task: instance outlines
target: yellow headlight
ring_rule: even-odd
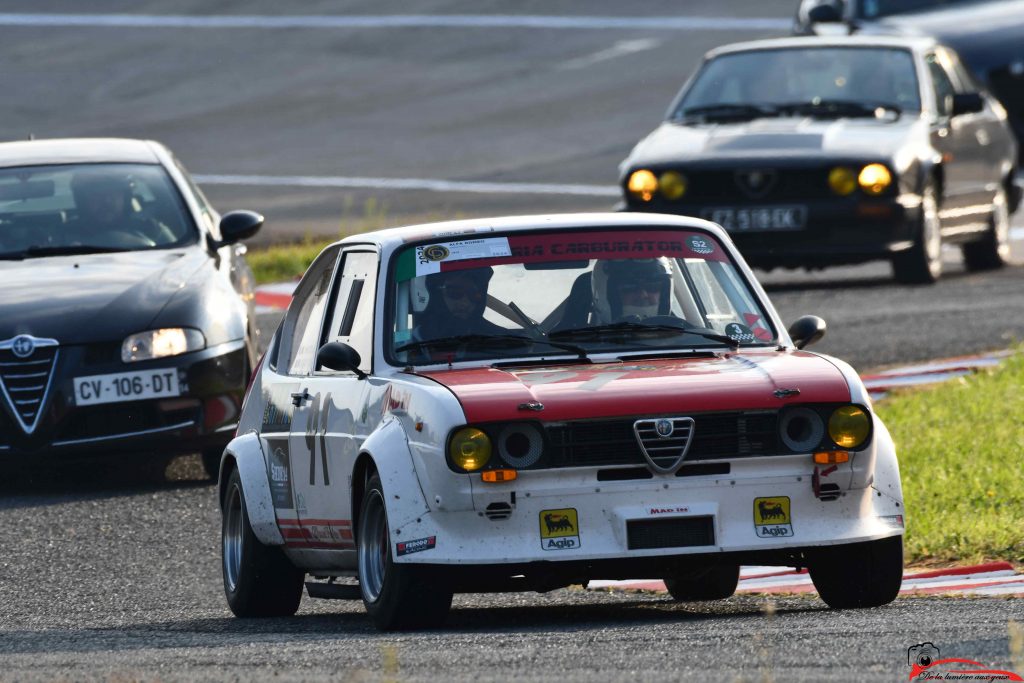
[[[840,447],[848,449],[853,449],[864,443],[870,432],[871,419],[865,410],[855,405],[848,405],[837,408],[832,414],[828,423],[828,430],[830,438]]]
[[[449,456],[455,465],[466,471],[475,471],[485,466],[491,457],[492,448],[490,440],[486,433],[476,428],[467,427],[458,431],[452,438],[449,445]]]
[[[688,184],[686,177],[679,173],[674,171],[668,171],[661,175],[659,181],[659,185],[662,195],[669,200],[677,200],[687,192]]]
[[[841,196],[847,196],[856,190],[857,186],[857,179],[853,170],[846,167],[836,167],[831,170],[828,177],[829,185],[833,192]]]
[[[884,165],[875,163],[865,166],[860,172],[858,178],[858,182],[865,193],[872,195],[879,195],[888,188],[891,183],[892,179],[890,172]]]
[[[658,181],[653,172],[645,169],[641,169],[632,173],[627,184],[628,190],[633,194],[638,196],[644,201],[650,201],[658,188]]]

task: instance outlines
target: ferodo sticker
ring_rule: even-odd
[[[790,502],[789,497],[775,497],[755,498],[753,508],[754,525],[758,536],[763,538],[790,537],[794,535],[792,526]]]
[[[436,547],[436,536],[396,543],[396,555],[401,556],[432,549]]]
[[[557,509],[555,510],[543,510],[540,514],[540,532],[542,549],[547,551],[576,549],[581,546],[579,535],[577,510],[573,509]]]

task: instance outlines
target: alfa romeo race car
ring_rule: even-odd
[[[311,597],[362,599],[377,628],[392,629],[436,624],[446,617],[454,592],[548,590],[598,579],[663,578],[676,600],[727,598],[735,591],[741,563],[807,567],[823,600],[833,607],[872,607],[894,600],[902,579],[903,501],[894,445],[857,374],[843,361],[801,350],[824,334],[824,321],[807,315],[786,331],[760,286],[722,228],[704,220],[652,214],[577,214],[460,221],[379,231],[349,237],[325,249],[309,268],[249,388],[236,435],[225,451],[220,470],[223,576],[227,603],[237,616],[291,615],[298,609],[304,584]]]

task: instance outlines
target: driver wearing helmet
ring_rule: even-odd
[[[627,320],[638,320],[670,313],[670,295],[671,277],[667,266],[661,259],[627,259],[623,260],[602,260],[595,265],[591,278],[593,305],[590,323],[603,324]]]
[[[78,215],[66,225],[69,243],[96,246],[127,247],[148,247],[174,240],[173,233],[160,223],[135,215],[133,201],[133,183],[129,177],[107,170],[90,170],[77,172],[69,183]]]
[[[414,337],[425,340],[469,334],[507,334],[509,330],[484,319],[487,300],[487,288],[494,271],[489,267],[432,274],[425,278],[429,299],[426,307],[419,317],[419,323],[414,332]]]

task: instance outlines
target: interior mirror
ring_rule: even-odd
[[[962,93],[954,94],[952,100],[952,116],[958,116],[964,114],[983,112],[984,106],[984,102],[982,97],[979,93],[973,92],[971,93]]]
[[[227,244],[231,244],[251,237],[257,233],[264,223],[264,217],[258,213],[244,210],[228,212],[222,217],[219,225],[222,238],[221,246]]]
[[[798,349],[802,349],[818,341],[825,336],[826,328],[826,323],[822,318],[811,315],[807,315],[799,318],[790,326],[788,332],[794,343]]]
[[[354,372],[360,379],[364,379],[368,376],[359,367],[361,360],[360,354],[348,344],[337,342],[329,342],[321,347],[317,354],[317,365],[333,370]]]
[[[826,2],[812,7],[808,12],[808,19],[813,23],[837,23],[842,21],[842,12],[841,5],[830,2]]]

